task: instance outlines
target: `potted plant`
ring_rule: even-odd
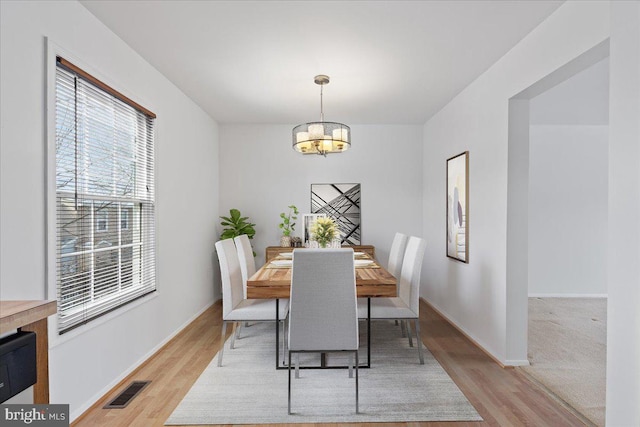
[[[326,217],[320,217],[313,223],[310,229],[312,239],[316,241],[320,247],[325,248],[331,245],[333,239],[338,236],[338,231],[335,223],[332,218]]]
[[[282,229],[282,236],[280,240],[280,247],[291,247],[291,232],[295,230],[295,221],[299,212],[295,205],[290,205],[288,214],[283,213],[279,214],[282,221],[279,225],[279,228]]]
[[[221,224],[224,228],[220,237],[222,239],[234,238],[243,234],[247,235],[249,239],[253,239],[255,233],[254,224],[247,221],[249,217],[242,217],[240,211],[236,209],[230,209],[230,217],[222,216],[219,217],[222,219]],[[256,255],[255,250],[252,254]]]

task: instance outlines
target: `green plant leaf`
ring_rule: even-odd
[[[222,232],[221,239],[225,239],[232,238],[236,237],[238,235],[232,229],[228,229]]]
[[[242,234],[246,234],[251,240],[255,234],[254,224],[246,221],[250,218],[248,217],[242,217],[240,211],[237,209],[230,209],[230,217],[220,216],[222,220],[221,224],[224,228],[220,237],[223,239],[236,237]]]

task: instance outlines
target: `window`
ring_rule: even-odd
[[[57,258],[56,271],[59,333],[63,333],[155,290],[154,156],[153,133],[155,115],[62,58],[58,57],[56,71],[56,131],[55,135],[56,165],[56,234]]]
[[[104,209],[99,211],[96,214],[96,231],[99,232],[104,232],[108,231],[108,210]]]
[[[121,230],[128,230],[129,226],[128,227],[129,221],[129,210],[125,208],[120,211],[121,213],[121,218],[120,222],[121,226]]]

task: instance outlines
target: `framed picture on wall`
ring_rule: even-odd
[[[358,183],[335,183],[333,184],[311,184],[311,211],[314,213],[323,213],[334,220],[338,229],[340,236],[341,244],[346,245],[361,245],[361,185]]]
[[[317,218],[322,217],[326,217],[326,214],[320,214],[317,213],[313,214],[304,214],[300,215],[302,226],[300,229],[300,237],[302,240],[302,244],[305,245],[310,239],[311,234],[310,231],[311,226]]]
[[[451,258],[468,264],[469,257],[468,248],[469,229],[468,224],[469,218],[468,214],[469,182],[469,168],[468,164],[469,160],[469,151],[461,153],[446,160],[446,195],[447,199],[446,204],[446,248],[447,256]]]

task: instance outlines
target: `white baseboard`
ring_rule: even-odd
[[[504,364],[506,365],[504,366],[529,366],[530,364],[530,362],[529,361],[525,359],[526,360],[505,360]]]
[[[452,326],[456,329],[495,362],[503,368],[511,366],[507,361],[503,361],[498,355],[487,346],[475,339],[472,334],[471,334],[461,326],[456,323],[452,318],[437,306],[431,302],[422,297],[419,298],[428,305],[442,317]]]
[[[166,344],[203,313],[214,304],[218,300],[213,300],[208,303],[174,331],[148,352],[110,383],[79,407],[72,412],[69,417],[72,423],[86,411],[92,407],[97,401],[101,399],[115,387],[125,378],[129,375],[163,347]]]
[[[527,296],[530,298],[607,298],[609,294],[585,294],[563,293],[560,294],[556,293],[532,293]]]

